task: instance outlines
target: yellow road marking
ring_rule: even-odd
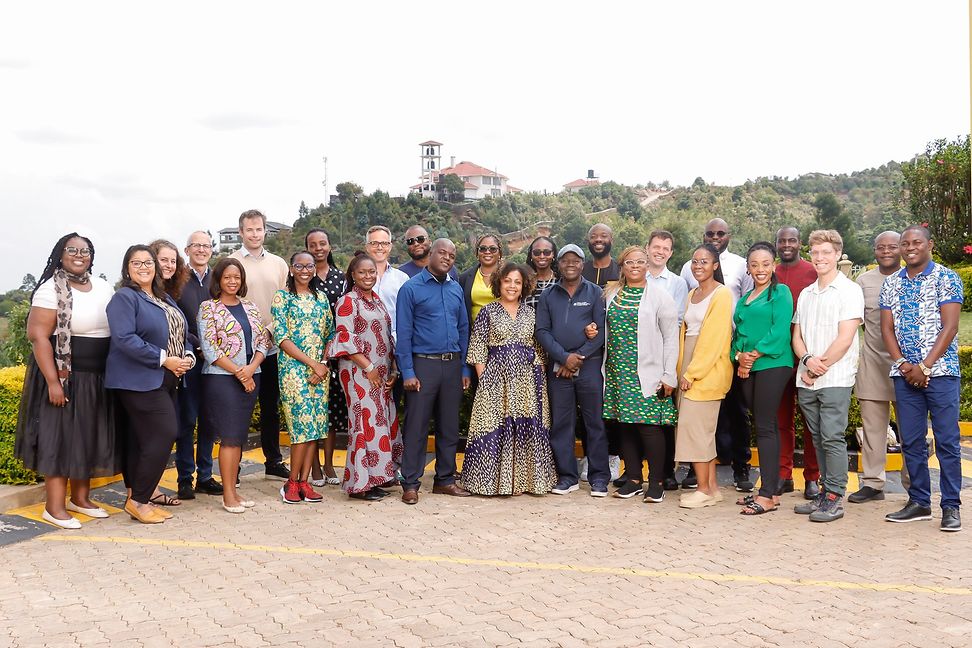
[[[260,553],[275,553],[402,562],[449,564],[480,567],[515,568],[529,570],[612,575],[688,581],[733,582],[782,586],[884,592],[905,592],[921,594],[934,594],[972,596],[972,589],[901,583],[860,582],[805,579],[751,575],[738,573],[684,572],[617,567],[602,567],[561,563],[550,563],[411,554],[405,554],[303,547],[276,546],[181,540],[98,536],[74,536],[63,534],[48,534],[36,538],[42,541],[55,542],[99,543],[221,550],[231,550]]]

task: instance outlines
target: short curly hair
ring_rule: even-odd
[[[522,264],[507,262],[499,271],[492,274],[490,282],[491,290],[494,297],[499,298],[501,293],[502,282],[507,276],[513,272],[519,272],[522,278],[522,287],[519,299],[521,302],[532,294],[535,284],[535,275],[530,268]]]

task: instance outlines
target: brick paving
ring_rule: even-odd
[[[0,548],[0,646],[68,646],[157,647],[222,646],[290,648],[300,646],[677,646],[697,648],[739,646],[968,647],[972,642],[972,532],[941,534],[936,521],[897,526],[882,521],[883,514],[902,506],[906,496],[892,493],[885,502],[848,506],[844,521],[815,525],[789,511],[802,497],[788,494],[780,511],[753,518],[738,516],[731,487],[723,487],[726,503],[704,510],[679,510],[674,492],[661,504],[589,497],[586,488],[567,497],[455,498],[430,494],[427,482],[417,506],[404,506],[395,495],[377,503],[350,501],[335,487],[327,487],[322,504],[284,505],[275,494],[281,484],[251,473],[243,477],[243,492],[257,500],[257,507],[240,516],[223,513],[217,497],[202,496],[173,510],[177,517],[161,525],[143,527],[122,514],[84,524],[82,531],[55,531]],[[116,484],[95,494],[115,502],[121,491]]]

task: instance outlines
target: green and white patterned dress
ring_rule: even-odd
[[[625,286],[617,294],[607,310],[606,349],[603,418],[628,423],[655,425],[674,425],[678,418],[672,397],[660,399],[653,394],[645,397],[642,392],[637,370],[638,360],[638,310],[645,288]]]

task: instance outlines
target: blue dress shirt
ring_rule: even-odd
[[[462,290],[457,281],[448,276],[441,282],[432,275],[427,268],[401,286],[397,298],[397,341],[395,351],[399,369],[404,379],[415,378],[412,353],[430,354],[459,353],[461,362],[465,362],[469,335],[469,327]]]

